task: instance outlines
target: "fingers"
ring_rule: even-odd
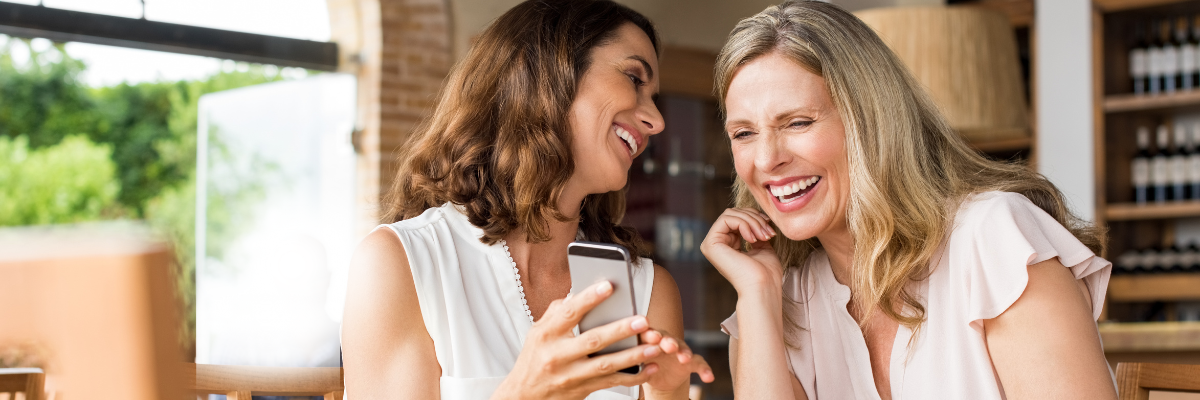
[[[743,238],[752,243],[756,242],[760,240],[765,241],[775,236],[775,231],[770,225],[768,217],[763,213],[756,210],[745,208],[732,208],[726,210],[722,216],[726,216],[740,220],[744,228],[753,234],[748,236],[743,232]]]
[[[612,294],[613,287],[610,282],[605,281],[594,284],[579,293],[564,300],[555,300],[535,326],[546,330],[547,334],[555,335],[564,334],[571,331],[580,321],[584,315]]]
[[[664,354],[669,355],[674,355],[675,360],[685,367],[688,371],[698,374],[704,382],[712,382],[715,378],[711,368],[702,356],[696,355],[692,352],[685,342],[666,335],[656,330],[648,330],[640,335],[644,344],[657,344]]]
[[[656,344],[665,354],[674,355],[677,361],[681,364],[686,364],[690,362],[693,356],[692,352],[685,342],[681,341],[669,336],[664,335],[656,330],[648,330],[640,335],[643,344]]]
[[[592,378],[615,373],[623,369],[644,363],[662,354],[662,350],[658,346],[650,345],[640,345],[635,347],[617,352],[591,358],[580,364],[581,371],[581,376],[586,376]]]
[[[658,372],[659,366],[652,364],[646,364],[638,374],[614,373],[589,379],[583,386],[590,392],[605,389],[616,386],[637,386],[647,382],[653,374]]]
[[[629,317],[583,332],[578,336],[562,342],[562,351],[569,357],[583,357],[589,354],[593,354],[618,341],[638,334],[649,329],[648,322],[644,316]]]
[[[769,220],[764,214],[755,210],[740,208],[731,208],[724,211],[715,223],[710,231],[709,237],[719,242],[723,242],[733,248],[738,234],[742,239],[750,243],[765,241],[775,236],[775,231],[770,225]],[[703,246],[709,244],[707,239]]]
[[[699,376],[703,382],[710,383],[715,380],[715,376],[711,368],[703,357],[704,356],[694,355],[688,364],[688,369]]]

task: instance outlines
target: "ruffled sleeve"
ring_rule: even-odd
[[[722,331],[736,340],[738,337],[737,316],[735,312],[732,314],[720,324]]]
[[[973,196],[959,211],[948,245],[949,262],[956,282],[964,292],[967,322],[973,326],[1000,315],[1021,296],[1028,282],[1028,266],[1057,257],[1060,263],[1069,268],[1076,279],[1083,281],[1090,292],[1093,318],[1099,319],[1111,271],[1111,263],[1096,255],[1053,218],[1022,195],[1008,192],[989,192]]]

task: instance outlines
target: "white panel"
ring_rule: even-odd
[[[1036,145],[1038,169],[1064,193],[1072,210],[1085,219],[1094,220],[1096,188],[1094,182],[1093,106],[1091,34],[1091,2],[1087,0],[1037,0],[1035,21],[1036,45],[1037,141]]]
[[[340,365],[338,333],[350,254],[357,237],[353,235],[355,156],[350,140],[355,114],[355,77],[342,74],[324,74],[304,79],[264,84],[206,95],[200,99],[198,157],[198,224],[197,307],[197,362],[214,364],[311,367]]]

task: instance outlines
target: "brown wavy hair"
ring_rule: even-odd
[[[484,231],[482,243],[493,244],[518,227],[525,229],[527,241],[535,243],[550,240],[549,227],[551,220],[568,221],[556,204],[576,166],[571,151],[572,134],[568,119],[579,81],[591,63],[591,51],[615,39],[618,28],[629,22],[642,29],[658,52],[658,39],[653,25],[642,14],[609,0],[529,0],[505,12],[482,33],[465,58],[454,66],[433,113],[417,130],[400,152],[400,166],[386,202],[385,223],[408,219],[448,202],[463,206],[470,222]],[[647,256],[647,249],[634,229],[618,225],[625,212],[625,190],[586,196],[581,214],[580,228],[587,240],[623,244],[635,256]]]
[[[768,54],[781,54],[824,79],[844,125],[851,186],[846,222],[855,241],[851,285],[859,309],[868,316],[876,306],[890,318],[914,330],[925,320],[925,309],[918,296],[906,290],[907,283],[925,278],[934,255],[950,232],[958,207],[973,194],[990,191],[1019,193],[1044,210],[1098,256],[1104,254],[1105,231],[1071,213],[1061,192],[1047,179],[1023,165],[989,160],[970,147],[952,128],[904,64],[866,24],[838,6],[822,2],[789,0],[741,21],[731,33],[716,62],[716,91],[724,113],[725,97],[738,68]],[[780,235],[770,241],[785,267],[802,267],[821,244],[815,237],[797,242]],[[734,202],[737,207],[760,208],[742,178],[735,179]]]

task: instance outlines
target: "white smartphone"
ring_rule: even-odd
[[[631,257],[627,249],[619,245],[603,243],[577,241],[568,245],[568,258],[572,284],[571,295],[576,295],[596,283],[603,281],[609,281],[613,287],[612,295],[599,304],[584,316],[579,324],[579,333],[637,314]],[[638,346],[638,339],[636,335],[616,342],[589,356],[608,354]],[[624,369],[620,372],[636,374],[640,371],[640,365]]]

